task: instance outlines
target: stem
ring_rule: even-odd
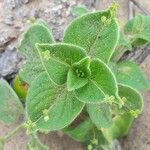
[[[24,124],[24,123],[20,125],[6,135],[2,138],[4,141],[4,142],[8,142],[12,136],[14,136],[16,134],[23,128]]]

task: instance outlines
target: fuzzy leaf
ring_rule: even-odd
[[[114,117],[113,121],[113,125],[108,129],[108,135],[113,139],[121,138],[122,137],[128,134],[128,132],[131,126],[134,119],[134,117],[129,113],[125,113],[121,115],[116,115],[118,116]]]
[[[11,87],[10,86],[4,79],[0,79],[0,121],[1,121],[7,124],[14,123],[18,121],[20,115],[23,114],[24,114],[24,110],[22,105],[18,97]]]
[[[84,86],[88,81],[88,77],[89,77],[91,73],[89,68],[90,62],[90,61],[89,57],[85,57],[87,58],[84,58],[78,62],[72,65],[72,68],[69,70],[67,78],[67,87],[69,91],[71,91],[79,88]]]
[[[94,126],[91,120],[89,119],[84,120],[86,121],[81,122],[78,126],[74,128],[68,127],[64,129],[63,128],[63,132],[69,136],[70,137],[77,141],[78,141],[82,142],[87,140],[91,133],[90,133]]]
[[[89,80],[87,84],[84,86],[76,90],[75,89],[75,93],[78,99],[81,101],[88,103],[95,103],[102,102],[104,99],[106,95],[113,96],[111,95],[115,96],[116,95],[118,90],[117,87],[116,81],[114,76],[111,71],[107,66],[107,65],[100,60],[98,59],[93,59],[90,64],[91,75]]]
[[[119,89],[118,93],[121,98],[125,97],[126,99],[124,107],[125,107],[127,111],[131,111],[131,110],[135,111],[139,110],[139,112],[141,111],[143,106],[143,102],[142,97],[139,92],[138,92],[132,88],[128,86],[120,84],[118,86],[118,91]]]
[[[118,24],[117,24],[115,19],[113,18],[111,18],[111,14],[110,11],[104,11],[100,12],[96,12],[87,14],[80,17],[74,20],[68,27],[65,32],[64,38],[64,42],[66,43],[70,43],[81,46],[82,47],[87,51],[88,55],[94,58],[99,58],[105,62],[106,63],[108,62],[112,54],[113,53],[117,43],[119,35],[118,31]]]
[[[26,150],[48,150],[48,146],[47,148],[44,144],[42,144],[37,136],[38,135],[32,135],[30,138],[30,140],[27,145],[26,148]]]
[[[29,84],[31,84],[31,83],[40,73],[44,71],[44,69],[40,60],[40,58],[37,50],[35,46],[36,43],[53,43],[54,41],[52,36],[48,29],[48,28],[40,23],[39,24],[35,24],[30,27],[24,35],[23,40],[21,42],[20,46],[18,48],[19,51],[26,57],[27,61],[23,68],[19,73],[21,78]]]
[[[132,42],[137,44],[135,45],[142,45],[146,43],[146,42],[150,42],[150,16],[145,16],[139,15],[134,18],[128,21],[128,22],[125,27],[125,34],[127,34],[131,39],[132,40],[134,41]],[[144,42],[139,42],[142,40]]]
[[[71,69],[72,64],[79,61],[86,56],[86,52],[81,48],[73,45],[61,43],[59,44],[37,44],[36,46],[39,52],[41,57],[41,61],[43,62],[43,65],[48,73],[50,77],[56,84],[61,85],[65,83],[67,79],[67,74],[70,67]]]
[[[102,128],[107,128],[111,126],[113,122],[112,121],[112,116],[111,111],[109,105],[105,103],[100,103],[102,104],[87,104],[87,110],[92,121],[99,129]]]
[[[118,44],[117,48],[119,46],[121,46],[127,49],[128,50],[132,50],[132,46],[129,42],[128,40],[127,42],[127,38],[126,40],[125,36],[123,32],[120,32]]]
[[[29,119],[36,124],[36,129],[34,130],[56,130],[61,129],[70,124],[77,116],[81,111],[84,105],[84,104],[77,100],[72,92],[68,92],[64,87],[65,86],[56,86],[50,79],[48,75],[44,72],[39,75],[33,82],[31,86],[28,91],[26,104],[27,108],[27,114]]]
[[[137,64],[134,63],[129,61],[124,61],[118,64],[117,65],[118,70],[116,76],[117,79],[119,83],[123,84],[128,85],[138,90],[146,90],[150,89],[150,83],[145,77],[143,73]]]

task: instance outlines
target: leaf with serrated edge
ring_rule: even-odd
[[[71,43],[83,47],[92,58],[99,58],[105,62],[106,63],[109,61],[112,54],[113,53],[117,43],[119,36],[119,32],[118,25],[115,19],[113,17],[110,23],[106,27],[102,21],[105,16],[107,20],[110,16],[110,11],[97,11],[99,12],[89,13],[78,18],[73,21],[67,28],[64,34],[64,42],[67,43]]]
[[[20,70],[19,74],[21,78],[29,84],[31,84],[31,83],[40,73],[44,71],[44,69],[40,60],[40,58],[37,50],[35,46],[36,43],[53,43],[54,41],[54,40],[51,34],[46,26],[44,26],[40,23],[39,25],[38,23],[33,25],[27,30],[27,31],[24,35],[19,47],[18,48],[19,52],[21,52],[26,57],[27,61],[23,68],[23,69]]]
[[[81,111],[84,105],[84,104],[77,100],[72,92],[68,92],[64,87],[65,86],[56,86],[50,79],[46,72],[44,72],[39,75],[33,82],[28,92],[27,97],[26,105],[28,118],[37,125],[35,130],[58,130],[63,128],[71,123],[78,115]]]
[[[36,44],[36,46],[38,50],[41,57],[40,56],[42,63],[43,61],[43,65],[48,73],[50,77],[56,84],[60,85],[64,84],[67,80],[67,75],[68,71],[74,63],[79,61],[83,58],[86,57],[86,53],[83,48],[81,48],[77,46],[71,44],[59,43],[57,44]]]
[[[89,68],[90,62],[90,58],[88,57],[86,57],[84,58],[78,62],[72,65],[72,68],[68,71],[67,80],[67,89],[70,91],[83,87],[88,81],[88,79],[91,73]]]
[[[134,110],[133,111],[139,110],[139,113],[142,109],[143,105],[143,101],[142,97],[140,93],[134,89],[126,85],[120,84],[118,84],[118,93],[121,98],[125,97],[126,99],[124,106],[127,110],[128,111]]]
[[[111,111],[109,105],[110,104],[102,103],[100,104],[87,104],[87,110],[91,119],[96,126],[100,129],[101,128],[107,128],[111,126],[113,124]]]
[[[3,123],[9,124],[17,122],[17,119],[18,121],[20,115],[23,114],[24,114],[24,110],[22,105],[18,97],[11,87],[10,86],[4,79],[0,79],[0,121],[5,122]]]
[[[129,61],[124,61],[117,64],[117,70],[116,77],[119,83],[123,84],[128,85],[138,90],[146,90],[150,89],[150,82],[145,78],[144,74],[141,70],[138,65],[133,62]]]
[[[80,88],[75,90],[75,93],[76,95],[79,100],[88,103],[95,103],[102,102],[104,99],[106,95],[113,96],[111,95],[116,96],[118,91],[116,80],[113,74],[106,64],[99,59],[92,59],[90,65],[91,75],[88,83],[84,86]]]

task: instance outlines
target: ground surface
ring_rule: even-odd
[[[19,40],[23,32],[28,25],[28,20],[34,16],[36,18],[41,18],[47,21],[50,25],[54,34],[55,39],[58,41],[62,39],[64,29],[68,23],[73,17],[70,13],[70,7],[80,4],[84,4],[92,10],[97,9],[105,9],[112,0],[100,0],[100,3],[93,0],[31,0],[0,0],[0,75],[8,79],[12,78],[17,71],[20,67],[22,63],[22,57],[16,53],[16,47]],[[143,112],[136,120],[128,136],[122,140],[122,144],[123,150],[149,150],[150,148],[150,92],[143,92],[144,100],[145,102]],[[83,146],[79,143],[72,140],[67,137],[57,133],[53,133],[41,137],[42,141],[48,144],[51,150],[83,150]],[[7,143],[4,150],[24,150],[27,138],[23,130],[19,135],[15,136],[12,140]],[[117,0],[120,4],[120,10],[118,16],[120,20],[120,24],[122,27],[128,19],[128,0]],[[150,80],[150,56],[145,59],[145,61],[141,64],[141,68],[144,70]],[[7,126],[0,123],[0,136],[4,135],[13,128],[18,125]],[[141,2],[146,9],[150,9],[150,4],[149,0],[137,0]]]

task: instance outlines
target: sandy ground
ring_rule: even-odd
[[[27,4],[29,6],[27,12],[25,10],[26,6],[19,4],[21,8],[14,8],[7,11],[5,10],[9,10],[4,7],[4,3],[8,2],[10,0],[0,0],[0,30],[1,28],[0,36],[0,40],[2,35],[2,31],[6,31],[5,39],[13,37],[12,39],[16,38],[15,42],[11,39],[11,43],[7,46],[14,45],[17,41],[24,29],[26,25],[25,21],[29,16],[36,15],[35,7],[39,8],[39,12],[38,15],[42,18],[48,21],[51,26],[52,24],[53,30],[56,34],[54,35],[56,39],[60,40],[62,36],[62,32],[64,28],[68,22],[70,18],[68,14],[70,6],[76,4],[80,4],[82,0],[76,0],[75,4],[73,0],[70,0],[70,5],[64,10],[63,6],[54,0],[50,1],[44,0],[38,1],[32,0],[31,3]],[[136,119],[130,132],[128,136],[122,140],[123,150],[149,150],[150,148],[150,96],[150,92],[143,92],[144,102],[144,106],[143,113]],[[83,150],[83,146],[79,143],[74,141],[67,137],[56,133],[52,133],[41,137],[42,141],[48,145],[50,150]],[[25,146],[27,142],[27,136],[25,135],[25,131],[23,131],[17,135],[6,144],[5,150],[25,150]],[[120,4],[120,9],[119,13],[120,23],[122,27],[128,18],[128,6],[127,4],[128,0],[117,0]],[[146,74],[150,80],[150,56],[145,59],[145,60],[141,65],[141,67]],[[1,123],[0,124],[0,137],[6,134],[15,127],[18,125],[16,124],[11,126],[7,126]],[[97,9],[107,8],[105,7],[113,0],[101,0],[101,3],[96,4]],[[145,8],[149,9],[150,7],[149,0],[137,0],[142,3]],[[4,15],[4,14],[8,16],[13,14],[13,17],[16,19],[12,22],[9,22]],[[63,16],[64,20],[59,17],[62,11],[64,12]],[[9,24],[13,23],[15,25],[5,25],[4,21]],[[17,14],[24,16],[23,18],[19,18]],[[86,4],[89,8],[89,1],[86,1]],[[49,9],[50,4],[53,10]],[[1,50],[1,44],[0,46],[0,52]],[[4,49],[6,51],[8,47]],[[13,67],[18,67],[17,65]],[[54,19],[57,18],[57,21]],[[20,0],[20,2],[22,1],[24,0]],[[17,9],[16,13],[15,9]],[[15,5],[10,5],[13,6]]]

